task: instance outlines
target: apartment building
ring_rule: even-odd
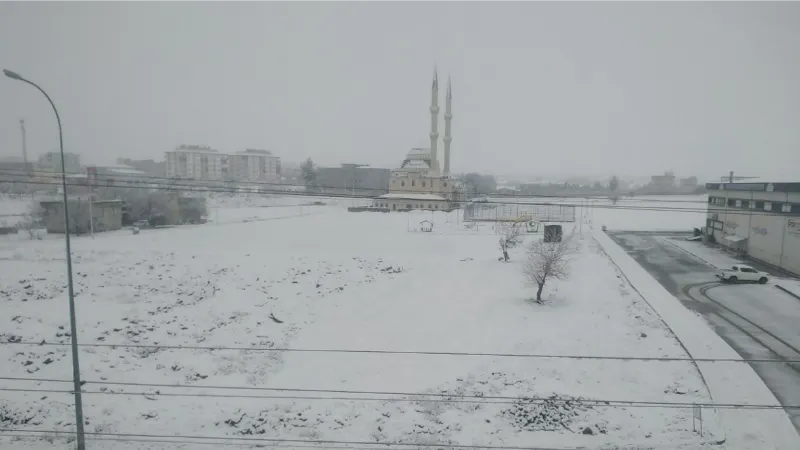
[[[181,178],[203,180],[224,180],[228,178],[228,155],[222,154],[207,146],[191,145],[182,145],[173,150],[165,152],[166,168],[166,176],[172,178]]]
[[[238,181],[253,181],[276,182],[279,180],[280,170],[280,158],[273,155],[270,151],[257,149],[248,149],[228,156],[232,179]]]
[[[37,165],[42,171],[51,172],[62,172],[61,156],[60,152],[47,152],[39,157]],[[67,173],[76,173],[81,172],[80,156],[77,154],[66,152],[64,154],[64,168]]]

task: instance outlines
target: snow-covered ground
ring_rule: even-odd
[[[693,363],[424,354],[271,351],[267,349],[340,349],[429,352],[687,357],[673,335],[631,287],[588,234],[575,238],[581,253],[573,259],[571,280],[548,282],[544,306],[531,301],[534,292],[521,275],[522,249],[513,251],[509,265],[497,261],[500,254],[492,224],[465,225],[456,213],[346,213],[347,199],[310,207],[288,197],[282,207],[225,200],[212,204],[211,224],[141,231],[137,236],[125,230],[72,239],[79,337],[82,344],[249,348],[228,350],[139,347],[83,347],[80,352],[86,432],[103,433],[425,444],[439,443],[486,446],[557,447],[631,445],[650,448],[693,448],[725,438],[713,412],[704,409],[704,436],[692,432],[692,408],[607,404],[572,399],[691,403],[712,401]],[[69,331],[62,239],[52,236],[39,242],[0,237],[0,360],[4,361],[0,377],[71,380],[69,346]],[[72,396],[66,392],[6,392],[0,398],[0,423],[5,430],[73,431]],[[49,434],[39,441],[0,435],[0,449],[69,448],[61,435]],[[0,380],[2,388],[69,391],[69,382],[17,381]],[[177,444],[113,442],[113,449],[196,448],[197,444]],[[418,232],[422,219],[435,222],[433,233]],[[111,448],[108,443],[90,439],[88,449]],[[519,397],[552,398],[548,400],[524,400]]]

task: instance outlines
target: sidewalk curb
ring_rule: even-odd
[[[793,292],[779,285],[775,285],[775,287],[793,297],[799,300],[800,300],[800,296],[799,296]]]

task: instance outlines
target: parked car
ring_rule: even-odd
[[[147,228],[150,226],[150,222],[147,220],[139,220],[133,223],[133,227],[141,229],[142,228]]]
[[[735,265],[728,269],[721,269],[717,271],[716,275],[721,281],[735,283],[741,281],[746,281],[757,282],[761,284],[766,284],[768,281],[769,274],[757,270],[749,266],[743,265]]]

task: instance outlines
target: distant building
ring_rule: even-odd
[[[315,189],[324,193],[360,196],[379,196],[387,193],[391,171],[390,169],[364,167],[357,164],[342,164],[342,167],[321,167],[317,169],[316,185]]]
[[[231,178],[237,181],[261,181],[275,183],[279,181],[281,169],[280,164],[280,158],[273,155],[269,150],[248,149],[228,156]]]
[[[21,160],[10,158],[5,158],[0,161],[0,171],[6,172],[5,175],[9,176],[13,174],[7,172],[13,172],[14,175],[24,176],[24,175],[33,173],[34,167],[32,163],[26,163]]]
[[[117,158],[116,162],[118,166],[128,166],[154,177],[164,177],[166,174],[166,162],[157,162],[151,159],[141,160],[137,160],[129,158]]]
[[[662,175],[655,175],[651,177],[650,187],[654,189],[658,189],[669,190],[675,187],[675,178],[674,173],[670,171],[665,173]]]
[[[152,180],[150,176],[143,171],[139,170],[127,165],[105,166],[93,166],[86,166],[86,174],[89,184],[93,186],[126,186],[144,184],[155,182],[159,180]]]
[[[165,152],[166,166],[166,176],[172,178],[185,178],[199,180],[224,180],[228,178],[228,157],[207,146],[189,145],[181,145],[174,150]]]
[[[68,207],[70,226],[70,233],[81,234],[89,233],[93,226],[94,232],[98,232],[116,230],[122,228],[122,200],[93,200],[89,197],[73,197],[68,199]],[[63,200],[49,200],[39,202],[44,210],[44,223],[48,233],[64,233],[65,229],[64,221]],[[89,218],[93,217],[93,224]]]
[[[705,186],[708,191],[708,204],[705,236],[729,249],[790,272],[800,275],[800,182],[774,183],[743,182],[741,183],[709,183]]]
[[[38,166],[42,171],[57,172],[62,172],[61,161],[61,157],[60,152],[49,152],[40,156],[38,160]],[[64,153],[64,159],[65,171],[68,173],[77,173],[81,172],[80,156],[78,154],[70,153]]]
[[[689,188],[693,188],[698,186],[698,181],[697,177],[693,176],[685,178],[681,178],[679,182],[680,187]]]

